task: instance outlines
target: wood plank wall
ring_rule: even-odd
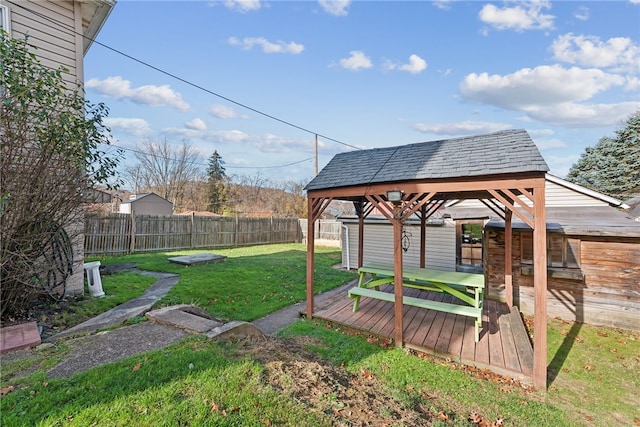
[[[639,330],[640,326],[640,244],[635,237],[612,237],[570,236],[580,240],[580,269],[584,276],[582,280],[578,280],[555,277],[550,273],[548,277],[548,316],[587,323]],[[485,257],[488,285],[487,298],[497,300],[504,300],[504,231],[487,230],[485,241],[489,256]],[[521,262],[521,237],[523,232],[514,232],[513,245],[513,274],[514,304],[518,305],[523,313],[533,314],[533,276],[526,273]]]

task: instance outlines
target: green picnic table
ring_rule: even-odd
[[[407,296],[403,296],[403,304],[472,317],[475,321],[475,341],[479,342],[479,332],[482,326],[482,316],[484,285],[484,276],[479,274],[456,272],[403,266],[403,286],[427,291],[445,292],[457,298],[460,303],[450,303]],[[359,278],[357,286],[348,291],[349,298],[354,299],[353,312],[358,311],[361,296],[392,302],[396,301],[394,294],[380,290],[380,286],[388,284],[394,284],[394,264],[376,263],[369,263],[358,269]]]

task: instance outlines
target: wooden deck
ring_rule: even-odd
[[[454,361],[484,369],[489,369],[493,372],[515,378],[526,383],[532,383],[533,365],[533,349],[519,312],[515,307],[512,312],[506,304],[493,301],[484,300],[483,327],[480,333],[480,340],[476,343],[474,339],[474,320],[469,317],[408,306],[404,306],[404,345],[408,348],[448,358]],[[394,335],[394,303],[362,297],[359,310],[353,313],[353,301],[349,299],[345,290],[315,309],[314,317],[392,339]],[[404,294],[410,296],[454,303],[455,298],[444,293],[422,291],[406,288]],[[388,285],[380,289],[393,293],[393,287]]]

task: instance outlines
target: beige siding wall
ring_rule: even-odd
[[[25,0],[18,2],[17,6],[4,2],[0,2],[9,8],[11,27],[11,37],[23,39],[28,36],[28,43],[35,48],[33,52],[38,58],[42,65],[55,69],[63,67],[69,71],[62,76],[70,88],[75,88],[77,83],[82,81],[83,77],[82,63],[83,59],[82,37],[77,34],[82,32],[82,26],[80,10],[81,4],[76,2],[68,1],[32,1]],[[80,235],[73,243],[74,261],[73,275],[67,281],[67,292],[71,294],[82,293],[84,289],[83,250],[84,237]]]
[[[9,5],[11,18],[11,33],[13,38],[23,38],[28,35],[28,43],[36,48],[35,53],[43,65],[56,69],[62,66],[68,69],[69,73],[63,76],[68,83],[73,84],[82,79],[82,46],[77,46],[78,42],[77,31],[81,32],[81,23],[77,18],[76,7],[72,1],[21,1],[18,6],[10,5],[3,1],[3,5]]]
[[[607,202],[595,198],[547,180],[545,188],[546,207],[589,207],[608,206]],[[490,210],[479,200],[471,199],[462,201],[454,206],[457,208],[478,209],[485,209]],[[525,199],[528,205],[532,203],[527,199]]]
[[[447,221],[443,227],[426,227],[426,268],[430,268],[451,271],[455,271],[455,226],[453,222]],[[393,262],[393,227],[386,221],[378,223],[364,223],[364,245],[363,262]],[[358,256],[358,222],[349,222],[344,224],[349,228],[347,232],[343,231],[342,241],[343,257],[343,267],[357,268]],[[420,225],[408,225],[404,227],[408,231],[409,247],[403,254],[404,265],[419,267],[420,263]]]

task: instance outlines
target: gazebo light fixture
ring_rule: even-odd
[[[402,197],[403,193],[401,190],[389,190],[391,191],[387,191],[387,200],[390,202],[395,203],[399,203],[402,201]]]

